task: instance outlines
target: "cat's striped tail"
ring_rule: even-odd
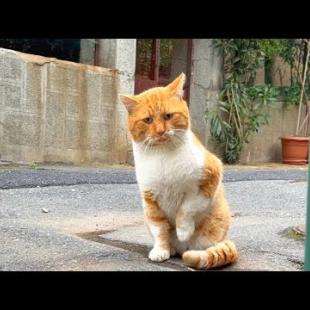
[[[182,258],[185,264],[191,267],[198,269],[209,269],[218,267],[234,263],[238,260],[239,256],[238,252],[234,243],[228,240],[225,240],[220,242],[214,246],[210,247],[206,250],[192,250],[184,252]]]

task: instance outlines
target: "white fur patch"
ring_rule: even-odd
[[[176,231],[178,240],[182,242],[187,241],[191,238],[193,234],[195,229],[195,225],[193,221],[191,222],[185,222],[184,225],[176,227]]]
[[[149,255],[149,259],[154,262],[161,262],[170,258],[170,252],[169,250],[165,250],[157,247],[155,247],[150,251]]]
[[[159,237],[160,233],[160,228],[157,226],[153,225],[149,225],[150,230],[152,235],[155,239]]]
[[[149,259],[153,261],[160,262],[161,262],[170,258],[170,251],[168,250],[162,249],[158,247],[154,247],[150,252],[149,255]]]
[[[175,225],[176,213],[183,203],[186,202],[185,210],[190,210],[191,205],[199,209],[207,207],[209,202],[207,198],[199,194],[199,183],[203,175],[203,171],[205,160],[205,154],[204,149],[194,143],[192,134],[189,129],[185,134],[184,143],[177,148],[151,152],[144,152],[139,144],[133,142],[133,147],[135,162],[136,175],[141,194],[145,191],[150,191],[154,194],[154,198],[158,201],[160,207],[165,213],[171,224]]]

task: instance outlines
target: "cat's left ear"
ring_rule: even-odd
[[[131,95],[120,95],[119,97],[121,101],[124,105],[129,113],[133,110],[133,109],[138,103],[135,98],[135,96]]]
[[[167,84],[166,88],[173,93],[181,98],[183,98],[183,92],[184,94],[183,88],[185,83],[186,77],[184,73],[181,73],[175,80],[168,85]]]

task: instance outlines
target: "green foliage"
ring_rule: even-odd
[[[249,39],[222,39],[218,40],[214,40],[214,45],[224,53],[224,68],[225,80],[224,87],[219,97],[218,106],[217,110],[209,113],[211,135],[219,145],[225,145],[224,157],[226,162],[231,163],[237,162],[245,143],[248,143],[250,135],[258,132],[260,128],[268,123],[268,115],[265,108],[270,102],[275,101],[279,93],[275,88],[269,85],[254,86],[256,74],[262,63],[262,59],[266,54],[271,55],[280,47],[276,45],[271,46],[270,42],[259,42],[259,40]]]
[[[276,100],[284,102],[286,106],[299,105],[301,94],[301,85],[307,50],[305,40],[299,39],[215,39],[213,44],[224,55],[224,72],[225,80],[224,87],[219,97],[217,110],[208,114],[211,124],[211,135],[219,145],[223,145],[225,149],[224,159],[229,163],[235,163],[238,159],[245,143],[248,143],[250,135],[257,133],[262,126],[268,124],[268,115],[266,111],[266,107]],[[260,86],[253,86],[257,71],[263,62],[265,62],[265,68],[272,66],[273,60],[276,56],[280,56],[290,66],[291,76],[291,87],[274,87],[269,84]],[[306,77],[304,103],[310,98],[310,71],[308,66]],[[267,79],[271,82],[271,77],[267,75]]]
[[[264,54],[259,45],[258,40],[252,39],[214,39],[214,46],[219,49],[223,53],[224,57],[224,68],[225,78],[228,80],[232,80],[237,81],[246,85],[253,84],[256,74],[257,69],[261,66]]]
[[[285,104],[286,106],[290,106],[297,105],[299,102],[300,97],[301,93],[301,88],[300,84],[296,84],[292,86],[288,86],[282,87],[280,89],[280,95],[282,100]]]
[[[302,56],[304,44],[302,39],[284,39],[280,41],[282,41],[283,47],[282,51],[279,54],[285,61],[286,62],[292,65],[299,61],[300,62]]]
[[[138,56],[137,58],[136,69],[137,72],[142,75],[148,75],[151,70],[151,66],[152,48],[152,39],[138,39],[137,42],[137,50],[136,52]]]
[[[30,168],[33,169],[38,169],[38,166],[36,162],[34,161],[32,161],[29,165]]]
[[[220,99],[218,103],[218,109],[210,113],[211,124],[211,134],[217,143],[225,145],[225,150],[224,157],[226,162],[230,163],[234,163],[238,160],[244,144],[249,142],[250,134],[257,133],[262,126],[268,124],[268,115],[265,108],[270,102],[275,101],[278,94],[277,90],[269,85],[245,87],[241,84],[231,81],[226,81],[224,88],[220,95]]]
[[[286,45],[284,40],[278,39],[261,39],[256,41],[258,41],[258,44],[262,52],[263,52],[266,60],[271,59],[276,56],[282,53],[286,50]]]
[[[153,39],[137,39],[137,53],[138,57],[137,58],[136,69],[139,74],[145,75],[149,75],[151,68],[152,53]],[[160,39],[160,75],[167,75],[169,76],[173,46],[173,39]]]
[[[160,42],[160,64],[162,68],[170,67],[172,54],[173,44],[173,40],[171,39],[161,39]]]

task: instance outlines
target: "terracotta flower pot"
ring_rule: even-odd
[[[308,153],[309,137],[287,136],[285,137],[281,137],[282,147],[282,162],[286,164],[302,165],[308,163]]]

